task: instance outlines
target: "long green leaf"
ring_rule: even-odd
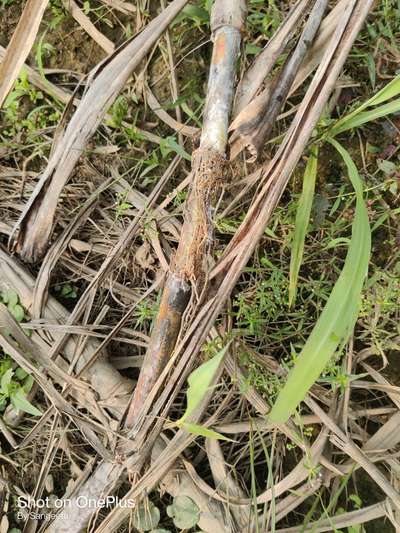
[[[181,419],[177,421],[178,426],[184,423],[187,419],[196,409],[205,395],[209,388],[229,345],[227,345],[217,354],[212,358],[198,367],[195,371],[192,372],[188,378],[188,382],[189,386],[187,392],[187,407],[185,412]]]
[[[213,439],[231,441],[229,442],[234,442],[233,440],[215,431],[200,425],[195,424],[186,422],[184,422],[180,427],[189,432],[193,434],[202,436]]]
[[[364,202],[362,182],[354,163],[349,154],[340,144],[332,139],[328,141],[338,150],[346,165],[350,179],[356,194],[356,204],[354,220],[352,226],[352,236],[343,269],[320,316],[284,386],[269,416],[270,421],[276,423],[282,423],[286,421],[304,398],[310,388],[319,376],[340,345],[346,342],[355,324],[359,309],[361,290],[367,273],[371,247],[371,235],[367,210]]]
[[[370,122],[383,117],[400,111],[400,99],[397,99],[369,111],[362,112],[354,116],[347,120],[338,127],[336,125],[331,132],[334,136],[345,131],[358,127],[363,124]]]
[[[295,300],[297,287],[298,275],[303,256],[305,237],[308,229],[315,188],[315,184],[317,172],[318,154],[318,149],[316,146],[311,153],[304,174],[302,192],[299,201],[296,215],[294,235],[292,245],[290,267],[289,292],[289,306],[292,306]]]
[[[359,126],[367,122],[375,120],[382,117],[396,112],[400,110],[400,99],[395,100],[372,110],[366,111],[368,108],[383,104],[389,100],[400,94],[400,76],[397,76],[380,91],[353,111],[336,122],[331,129],[329,133],[331,136],[335,136],[340,133]]]

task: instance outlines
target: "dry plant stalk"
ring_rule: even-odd
[[[282,53],[296,29],[312,0],[298,0],[292,8],[283,22],[261,52],[257,56],[251,65],[244,74],[237,87],[235,98],[233,116],[236,117],[252,100],[255,97],[263,83],[272,70],[277,60]]]
[[[83,12],[75,1],[76,0],[63,0],[63,4],[65,8],[77,22],[93,39],[107,54],[112,54],[115,49],[114,43],[98,30],[95,25],[91,22],[90,18]]]
[[[204,285],[207,268],[207,259],[212,240],[212,214],[213,202],[228,172],[225,154],[227,142],[227,135],[233,95],[237,60],[245,18],[246,8],[245,0],[216,0],[213,6],[211,17],[211,29],[214,41],[200,146],[193,154],[192,169],[192,183],[185,209],[185,218],[180,241],[175,259],[165,285],[159,311],[132,401],[129,408],[126,423],[128,427],[133,426],[141,410],[144,401],[160,375],[174,348],[180,329],[182,316],[188,304],[191,293],[191,285],[195,286],[196,291],[200,291]]]
[[[228,0],[217,0],[213,7],[212,24],[214,36],[213,54],[203,131],[196,161],[197,169],[190,196],[190,206],[187,210],[182,235],[181,249],[193,250],[193,255],[182,254],[176,261],[173,270],[166,283],[157,324],[154,330],[153,339],[148,350],[136,390],[134,407],[140,409],[142,403],[163,369],[168,358],[172,351],[179,331],[182,314],[189,300],[190,292],[190,282],[196,282],[204,270],[202,259],[204,255],[211,226],[210,212],[212,199],[217,189],[215,182],[221,180],[222,169],[221,165],[225,166],[225,151],[230,110],[233,97],[235,71],[245,14],[245,0],[236,0],[234,5]],[[102,460],[91,478],[83,485],[78,494],[74,496],[74,503],[81,494],[100,497],[112,491],[122,481],[126,465]],[[65,531],[79,531],[88,523],[93,510],[80,510],[79,516],[70,512],[67,520],[60,516],[46,529],[47,533]],[[218,174],[213,168],[212,161],[221,162]],[[199,240],[198,220],[201,220],[200,230],[204,232],[204,238]],[[212,171],[208,174],[204,170],[206,160]]]

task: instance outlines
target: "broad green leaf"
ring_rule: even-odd
[[[15,376],[18,380],[22,380],[28,376],[28,374],[23,368],[19,367],[15,370]]]
[[[27,375],[24,380],[22,386],[22,388],[25,393],[25,394],[29,393],[32,388],[34,381],[33,377],[31,375]]]
[[[400,76],[397,76],[380,91],[353,111],[336,122],[330,131],[330,135],[334,136],[342,132],[356,127],[368,122],[395,112],[399,111],[400,107],[400,99],[395,100],[379,107],[369,111],[364,111],[371,107],[377,106],[384,103],[400,94]]]
[[[380,159],[378,158],[376,162],[379,169],[387,175],[389,176],[393,175],[397,172],[398,166],[393,162],[388,160]]]
[[[172,24],[174,26],[182,21],[186,19],[192,20],[196,25],[209,24],[210,16],[208,11],[201,7],[190,4],[185,7]]]
[[[208,22],[210,17],[208,12],[204,9],[199,6],[197,6],[189,4],[190,5],[185,6],[183,10],[182,11],[183,14],[190,18],[197,18],[205,22]]]
[[[178,425],[190,433],[206,437],[207,438],[223,440],[234,442],[232,440],[217,432],[209,429],[200,425],[195,424],[186,422]]]
[[[167,507],[167,513],[173,520],[175,526],[180,529],[189,529],[196,525],[200,518],[200,510],[196,503],[188,496],[175,496],[173,502],[171,505]]]
[[[10,384],[11,384],[14,371],[12,368],[10,368],[2,375],[0,383],[0,389],[1,393],[6,394],[8,394]]]
[[[169,155],[168,154],[172,151],[186,160],[191,161],[191,157],[189,153],[187,153],[175,139],[172,135],[164,139],[160,144],[160,150],[164,158]]]
[[[12,367],[12,363],[11,359],[7,357],[8,358],[0,360],[0,376],[4,374],[6,371]]]
[[[28,401],[24,392],[22,388],[19,388],[12,392],[10,398],[11,402],[15,409],[20,410],[35,416],[41,416],[42,412],[39,410]]]
[[[338,143],[332,139],[328,141],[338,150],[346,165],[349,177],[356,194],[356,203],[355,214],[352,226],[352,235],[343,269],[316,324],[300,354],[294,367],[289,374],[288,378],[273,407],[269,416],[269,420],[274,423],[284,423],[296,409],[338,348],[346,342],[355,324],[359,310],[361,290],[367,273],[371,247],[371,234],[368,217],[368,213],[363,198],[363,186],[357,170],[348,152]]]
[[[302,261],[304,249],[304,243],[309,223],[315,188],[315,184],[317,171],[318,155],[318,150],[316,147],[311,153],[304,174],[302,192],[299,201],[296,216],[294,235],[292,245],[290,267],[289,296],[289,306],[292,306],[295,301],[297,287],[298,275]]]
[[[198,406],[208,390],[212,382],[214,376],[222,360],[229,345],[226,345],[221,351],[208,361],[204,363],[191,373],[188,379],[189,386],[187,392],[187,407],[185,412],[181,419],[176,423],[182,424],[194,411]]]

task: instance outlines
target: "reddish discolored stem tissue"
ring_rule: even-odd
[[[215,0],[211,15],[211,28],[213,39],[213,51],[209,77],[202,132],[199,148],[192,155],[192,183],[185,209],[184,224],[177,252],[166,281],[157,318],[153,330],[150,342],[127,415],[126,426],[131,428],[140,414],[142,405],[161,373],[174,349],[180,331],[182,316],[188,304],[193,287],[200,290],[206,277],[207,259],[212,241],[212,219],[213,203],[227,173],[226,151],[229,121],[233,99],[237,60],[240,48],[241,37],[246,15],[246,0]]]

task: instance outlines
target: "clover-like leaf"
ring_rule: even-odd
[[[134,514],[133,519],[133,523],[134,527],[140,531],[147,532],[155,529],[160,521],[160,511],[152,502],[148,502],[139,506]]]
[[[13,306],[19,303],[19,297],[17,292],[13,290],[10,289],[1,293],[1,296],[4,303],[10,305],[8,306]]]
[[[24,310],[22,306],[18,304],[12,305],[9,302],[8,307],[8,308],[10,312],[14,317],[17,322],[22,322],[25,316],[25,314]]]
[[[11,384],[14,371],[12,368],[10,368],[2,375],[0,383],[0,389],[1,393],[6,394],[8,394],[10,384]]]
[[[19,367],[15,370],[15,376],[18,380],[22,380],[28,376],[28,374],[23,368]]]
[[[24,379],[22,383],[22,388],[25,393],[25,394],[29,393],[33,385],[34,381],[33,377],[31,375],[27,375]]]
[[[200,511],[197,505],[190,497],[186,496],[176,496],[173,501],[171,505],[167,507],[167,513],[173,520],[174,524],[177,528],[184,529],[188,529],[196,525],[200,518]]]

